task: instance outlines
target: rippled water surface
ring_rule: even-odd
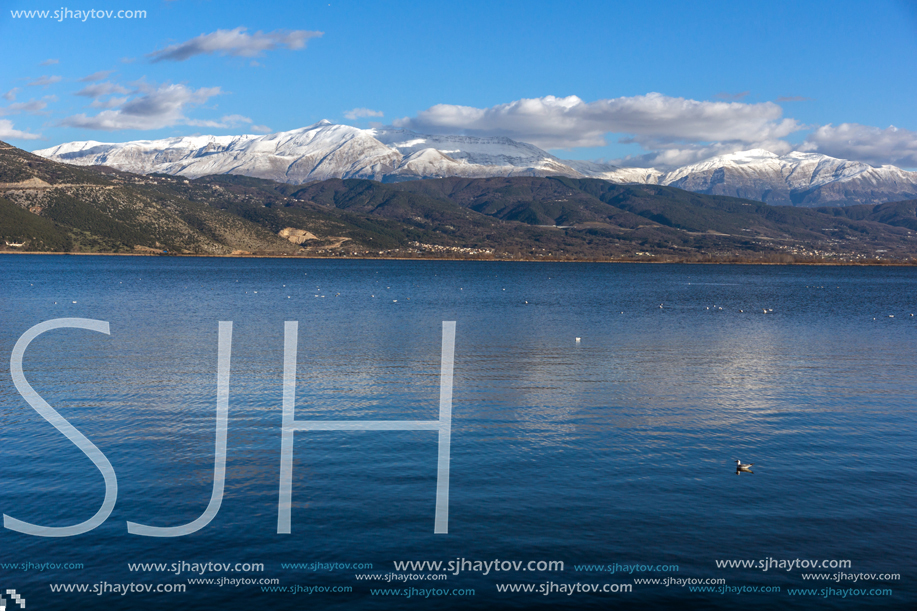
[[[82,563],[82,570],[0,569],[3,589],[16,588],[34,609],[92,608],[275,609],[510,608],[906,609],[915,604],[917,331],[917,268],[881,268],[157,258],[152,257],[0,256],[0,441],[0,510],[8,516],[46,526],[76,525],[96,513],[104,495],[103,477],[88,459],[23,400],[10,377],[10,353],[22,333],[45,320],[74,317],[109,321],[110,336],[74,328],[51,331],[32,341],[22,362],[28,383],[106,455],[118,477],[117,505],[105,523],[84,536],[51,539],[0,530],[0,563]],[[284,321],[299,320],[296,419],[429,420],[438,418],[441,321],[456,321],[449,535],[433,533],[438,444],[435,431],[297,431],[294,444],[292,534],[277,535],[282,399]],[[189,573],[130,571],[127,563],[264,563],[264,572],[206,573],[206,578],[277,578],[282,586],[352,587],[350,593],[268,593],[258,585],[189,585],[185,594],[52,594],[50,583],[188,584]],[[218,321],[233,321],[226,487],[221,509],[210,525],[192,535],[164,540],[127,534],[126,521],[159,526],[183,525],[202,515],[213,483]],[[463,571],[440,581],[366,582],[355,574],[390,574],[401,560],[564,561],[564,571]],[[716,559],[850,560],[849,568],[813,571],[901,575],[899,580],[814,582],[802,579],[805,569],[724,569]],[[677,585],[634,584],[634,578],[723,579],[728,587],[781,587],[780,593],[698,593]],[[632,584],[631,593],[499,593],[498,584]],[[791,588],[890,588],[892,596],[789,595]],[[369,589],[474,589],[474,596],[382,596]],[[678,570],[625,574],[582,570],[582,565],[678,565]],[[281,563],[371,563],[374,570],[282,568]],[[753,473],[735,473],[735,458],[754,464]]]

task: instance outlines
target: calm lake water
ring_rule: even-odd
[[[917,477],[917,268],[879,268],[164,258],[0,255],[0,511],[10,517],[45,526],[68,526],[88,520],[103,504],[104,480],[92,462],[23,400],[9,375],[12,347],[32,325],[60,317],[109,321],[111,334],[61,328],[35,338],[24,355],[23,370],[33,388],[103,452],[117,474],[117,504],[106,522],[86,535],[48,539],[0,529],[0,586],[25,596],[29,609],[97,608],[270,609],[605,609],[915,609]],[[298,321],[297,420],[433,420],[438,418],[442,321],[456,321],[449,534],[434,534],[438,444],[436,431],[297,431],[294,440],[292,534],[277,534],[285,321]],[[126,521],[166,527],[191,523],[206,509],[213,483],[218,321],[233,321],[225,491],[221,509],[209,525],[190,536],[152,539],[127,533]],[[432,572],[395,568],[395,561],[521,561],[520,569],[446,571],[447,580],[411,579]],[[189,579],[276,579],[294,592],[264,591],[263,584],[191,583]],[[188,588],[178,593],[117,592],[112,583]],[[181,563],[240,563],[240,570],[173,571]],[[757,567],[768,561],[828,561],[827,568]],[[726,580],[705,594],[666,580]],[[875,574],[873,579],[808,581],[802,574]],[[631,585],[632,592],[565,592],[575,588]],[[755,560],[755,568],[718,568],[717,560]],[[87,593],[51,592],[59,584],[87,584]],[[166,563],[166,570],[131,570],[129,563]],[[563,570],[538,570],[538,561],[563,561]],[[755,464],[752,473],[735,474],[736,459]],[[535,592],[499,592],[508,585],[534,585]],[[327,568],[335,563],[372,565],[371,569]],[[641,565],[631,573],[596,566]],[[14,566],[75,563],[83,568]],[[415,588],[412,597],[379,591]],[[110,591],[91,593],[102,582]]]

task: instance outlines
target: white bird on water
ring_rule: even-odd
[[[743,464],[739,459],[735,459],[736,461],[736,465],[737,469],[742,470],[746,470],[753,466],[754,464],[755,463],[747,464]]]

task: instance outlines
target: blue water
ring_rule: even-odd
[[[0,530],[0,563],[82,563],[81,570],[0,568],[0,586],[25,595],[29,608],[334,609],[607,609],[908,609],[917,603],[915,580],[917,415],[917,268],[884,268],[224,259],[16,255],[0,257],[0,510],[8,516],[46,526],[76,525],[97,512],[105,492],[101,474],[83,454],[24,401],[11,382],[9,357],[18,338],[31,326],[50,319],[74,317],[109,321],[111,335],[64,328],[38,337],[25,352],[24,372],[32,387],[106,454],[118,477],[118,502],[106,523],[81,536],[51,539]],[[284,321],[299,320],[296,419],[431,420],[438,418],[441,321],[456,321],[449,534],[433,534],[438,445],[435,431],[296,432],[294,445],[292,534],[277,535]],[[218,321],[233,321],[226,489],[220,512],[207,527],[190,536],[159,540],[127,534],[126,521],[169,527],[194,521],[208,504],[213,479]],[[440,581],[367,582],[354,575],[396,573],[394,561],[444,561],[563,561],[564,571],[463,571]],[[263,563],[263,572],[130,571],[134,563]],[[690,592],[688,586],[633,583],[652,578],[723,579],[729,588],[780,587],[780,593]],[[278,579],[281,587],[351,587],[351,592],[264,592],[261,585],[190,585],[187,578]],[[717,568],[716,560],[850,560],[848,568]],[[90,593],[101,584],[186,584],[182,593]],[[371,589],[474,589],[474,596],[372,595]],[[899,580],[810,581],[802,573],[899,574]],[[555,590],[575,584],[631,584],[632,592],[569,594]],[[679,568],[613,574],[575,567],[613,564]],[[367,563],[372,569],[282,568],[281,563]],[[555,585],[551,594],[497,592],[503,584]],[[891,589],[892,595],[823,594],[826,589]],[[51,584],[88,584],[89,593],[51,592]],[[755,464],[752,473],[735,473],[734,458]],[[790,595],[797,587],[818,590],[816,596]]]

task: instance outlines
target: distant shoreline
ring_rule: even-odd
[[[650,264],[736,265],[787,266],[801,265],[809,266],[854,267],[917,267],[917,260],[907,261],[893,261],[885,260],[852,262],[836,261],[805,261],[781,262],[754,260],[721,261],[670,260],[624,259],[521,259],[508,259],[493,257],[485,258],[425,257],[389,257],[296,255],[288,256],[272,254],[228,254],[224,255],[196,254],[121,253],[91,252],[54,252],[0,251],[0,255],[16,255],[99,256],[189,258],[248,259],[311,260],[357,260],[380,261],[441,261],[524,263],[567,263]]]

